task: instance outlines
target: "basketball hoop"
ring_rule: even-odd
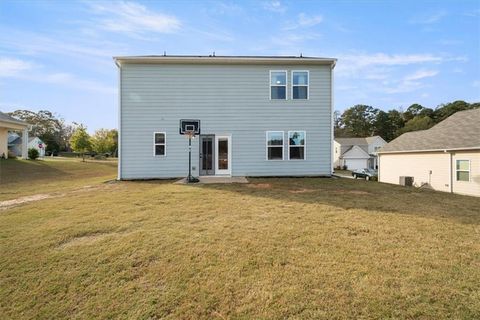
[[[180,119],[179,133],[188,137],[188,154],[189,158],[188,165],[188,171],[187,182],[192,183],[199,182],[199,179],[192,176],[191,169],[191,151],[192,149],[191,140],[195,138],[195,136],[200,134],[200,120],[184,119]]]
[[[188,137],[189,139],[193,139],[194,138],[196,133],[195,134],[195,130],[186,130],[184,133],[184,135]]]

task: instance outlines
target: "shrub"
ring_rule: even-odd
[[[28,155],[29,159],[34,160],[38,158],[39,157],[39,153],[37,149],[33,148],[29,148],[31,149],[28,149]]]

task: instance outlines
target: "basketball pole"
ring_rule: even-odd
[[[191,169],[191,140],[192,136],[190,134],[189,136],[189,167],[188,182],[192,182]]]

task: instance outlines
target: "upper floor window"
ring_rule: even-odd
[[[288,137],[289,141],[288,142],[289,148],[288,152],[289,156],[289,160],[305,160],[305,135],[306,135],[305,131],[289,131],[288,133]]]
[[[162,132],[155,132],[154,135],[154,156],[165,156],[166,154],[166,133]]]
[[[287,90],[287,72],[285,71],[270,71],[270,99],[274,100],[275,99],[286,100],[287,98],[286,94]]]
[[[457,181],[470,181],[470,161],[468,160],[457,160],[456,163],[456,175]]]
[[[309,89],[309,72],[307,71],[292,71],[292,99],[308,99]]]

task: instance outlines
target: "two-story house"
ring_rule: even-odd
[[[188,139],[179,133],[179,120],[184,119],[199,119],[201,126],[200,134],[192,140],[192,168],[194,176],[215,175],[242,176],[330,176],[333,168],[332,154],[333,142],[333,70],[337,59],[308,57],[226,56],[130,56],[114,58],[119,71],[119,156],[118,179],[146,179],[184,177],[188,171]]]

